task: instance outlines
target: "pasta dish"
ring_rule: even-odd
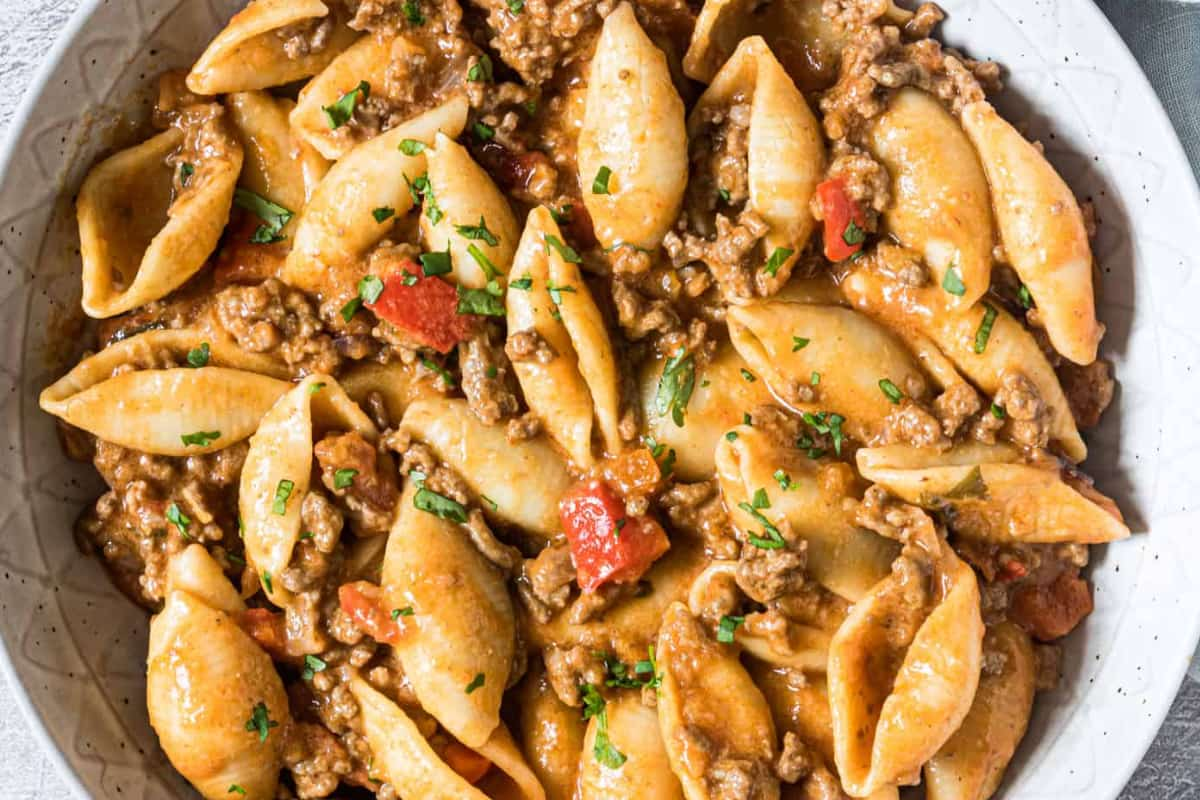
[[[187,69],[163,74],[139,140],[94,164],[76,196],[87,352],[39,398],[71,458],[92,463],[109,488],[78,517],[76,539],[150,615],[146,678],[148,719],[174,769],[206,799],[655,800],[887,800],[920,783],[928,800],[984,800],[995,793],[1026,730],[1037,693],[1059,683],[1059,644],[1093,609],[1088,547],[1130,536],[1119,509],[1086,476],[1083,431],[1096,425],[1114,395],[1093,293],[1093,217],[1032,142],[992,107],[1002,71],[931,38],[944,13],[874,0],[251,0]]]

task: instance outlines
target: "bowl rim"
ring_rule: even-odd
[[[97,8],[110,0],[83,0],[55,37],[51,47],[33,72],[0,142],[0,187],[7,183],[16,152],[16,147],[41,96],[62,64],[67,53],[91,19]],[[1148,121],[1162,129],[1170,151],[1168,161],[1188,167],[1184,183],[1193,207],[1200,209],[1200,176],[1193,171],[1176,129],[1165,109],[1161,98],[1123,38],[1095,0],[1088,0],[1089,13],[1099,21],[1104,40],[1096,45],[1110,53],[1113,61],[1118,62],[1122,73],[1135,81],[1134,89],[1149,97],[1154,119]],[[91,799],[79,773],[56,743],[17,670],[4,638],[0,636],[0,674],[9,685],[9,692],[44,756],[55,768],[56,773],[73,795],[81,800]],[[1121,778],[1109,797],[1116,798],[1126,786],[1160,731],[1188,672],[1191,658],[1183,657],[1177,664],[1166,667],[1163,683],[1172,688],[1171,694],[1148,713],[1151,724],[1142,727],[1143,735],[1135,745],[1123,749],[1126,754],[1123,764],[1112,774]],[[1190,620],[1184,638],[1193,651],[1200,642],[1200,615]],[[1154,535],[1149,528],[1143,535]]]

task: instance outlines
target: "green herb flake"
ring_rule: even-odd
[[[422,272],[424,276],[429,277],[447,274],[452,271],[452,261],[449,248],[444,251],[419,254],[418,259],[422,267]]]
[[[381,207],[373,209],[372,213],[373,217],[377,223],[382,223],[395,216],[395,209],[390,207]]]
[[[305,531],[300,534],[299,539],[302,540],[313,539],[315,535],[312,531]]]
[[[428,148],[425,143],[415,139],[407,138],[401,141],[399,145],[399,150],[404,154],[408,156],[416,156],[424,152]]]
[[[192,520],[185,514],[182,511],[176,503],[172,502],[166,509],[166,519],[177,528],[181,535],[190,539],[188,530]]]
[[[683,427],[685,423],[686,408],[694,389],[695,381],[695,368],[693,356],[682,346],[667,361],[657,387],[655,403],[657,412],[661,417],[669,413],[677,427]]]
[[[1006,417],[1006,413],[1003,407],[993,402],[990,407],[991,414],[997,419],[1003,419]]]
[[[813,371],[810,376],[810,385],[814,386],[818,386],[821,381],[821,375],[818,371]]]
[[[490,246],[496,247],[499,243],[499,239],[488,229],[484,218],[481,215],[478,225],[474,226],[466,225],[455,225],[454,228],[462,237],[472,240],[481,240]]]
[[[261,580],[268,594],[273,594],[273,585],[271,571],[264,571],[261,576]]]
[[[247,795],[247,791],[244,788],[237,784],[231,784],[226,793],[233,794],[235,793],[243,796]]]
[[[457,384],[452,374],[446,369],[427,357],[422,357],[420,360],[421,365],[427,369],[438,374],[441,379],[448,388],[454,388]]]
[[[862,244],[865,241],[866,233],[852,218],[847,224],[843,231],[842,236],[843,242],[849,246],[854,246]]]
[[[477,673],[474,678],[469,682],[465,688],[465,693],[469,695],[485,685],[485,673]]]
[[[485,123],[477,121],[474,124],[472,129],[475,136],[479,141],[484,142],[493,139],[495,135],[495,129]]]
[[[756,382],[756,378],[752,372],[745,368],[741,368],[740,373],[742,377],[746,382],[751,383]]]
[[[752,498],[751,504],[754,509],[766,509],[771,507],[768,494],[764,488],[760,487],[755,492]]]
[[[738,433],[735,431],[728,431],[725,435],[725,440],[732,442],[738,440]]]
[[[468,253],[484,273],[485,277],[490,281],[498,279],[501,275],[500,270],[493,264],[485,253],[476,245],[472,243],[468,247]]]
[[[363,303],[362,298],[355,296],[340,309],[340,315],[345,322],[349,322],[362,307]]]
[[[749,426],[753,424],[751,415],[747,412],[743,412],[743,424]]]
[[[716,634],[716,638],[718,642],[726,644],[733,643],[735,638],[734,634],[736,630],[745,620],[744,616],[725,615],[721,617]]]
[[[597,718],[597,728],[593,750],[593,755],[600,764],[611,769],[619,769],[625,762],[627,757],[614,747],[609,739],[607,714],[605,700],[593,684],[588,683],[582,685],[584,708],[583,719]]]
[[[346,489],[353,485],[355,478],[359,471],[351,468],[343,468],[335,471],[334,476],[334,485],[335,489]]]
[[[403,608],[396,608],[391,611],[391,618],[394,622],[401,617],[413,616],[415,612],[411,605]]]
[[[266,742],[270,729],[280,726],[278,722],[270,719],[268,709],[265,703],[259,702],[253,707],[251,716],[245,724],[245,730],[257,733],[260,742]]]
[[[378,277],[374,275],[366,275],[359,281],[357,286],[360,298],[367,304],[373,304],[377,302],[384,289],[384,282]]]
[[[793,482],[788,474],[783,469],[777,469],[773,474],[774,479],[784,491],[787,491],[796,488],[797,484]]]
[[[561,225],[570,223],[574,207],[570,204],[564,204],[559,210],[551,206],[547,206],[548,211],[556,224]]]
[[[275,493],[272,508],[273,513],[280,516],[286,515],[286,505],[295,487],[294,481],[286,479],[282,479],[278,483]]]
[[[314,655],[305,655],[304,660],[304,666],[301,675],[302,679],[306,681],[311,681],[315,674],[326,670],[328,665],[324,660]]]
[[[323,382],[317,382],[310,385],[308,391],[309,396],[314,395],[323,389],[327,385]]]
[[[974,353],[981,354],[985,352],[992,330],[994,323],[998,313],[996,308],[984,302],[984,314],[975,335],[974,342]]]
[[[423,26],[426,20],[421,10],[417,0],[405,0],[401,7],[403,13],[407,21],[414,26]]]
[[[792,337],[793,343],[792,352],[796,352],[808,346],[811,340],[809,338],[794,336]]]
[[[199,368],[206,366],[210,359],[211,352],[209,343],[203,341],[200,346],[189,351],[186,357],[187,362],[190,367]]]
[[[485,53],[469,68],[467,75],[469,81],[476,82],[494,82],[494,70],[493,63],[489,55]]]
[[[506,313],[502,300],[487,289],[467,289],[460,285],[456,287],[458,298],[456,313],[460,315],[476,315],[498,317],[504,317]]]
[[[562,293],[576,293],[576,289],[572,286],[566,285],[556,285],[551,279],[547,284],[547,291],[555,305],[561,305],[563,300]]]
[[[532,287],[532,278],[530,273],[526,272],[518,279],[509,283],[509,288],[524,291],[529,291]]]
[[[506,0],[506,5],[510,13],[515,16],[521,14],[524,8],[525,0]]]
[[[179,173],[180,177],[180,182],[182,187],[187,187],[190,180],[195,172],[195,168],[193,164],[185,162],[180,165]]]
[[[499,508],[498,503],[485,495],[481,495],[480,498],[482,502],[490,508],[493,512],[497,512]]]
[[[188,446],[193,446],[206,447],[216,440],[220,438],[221,434],[219,431],[198,431],[193,433],[180,435],[183,445]]]
[[[458,523],[467,523],[467,511],[463,505],[452,499],[439,494],[423,486],[417,491],[413,501],[416,508],[446,520]]]
[[[748,533],[748,540],[751,545],[759,548],[768,550],[781,549],[785,546],[786,542],[777,527],[766,517],[762,514],[758,507],[743,501],[738,504],[738,508],[750,515],[755,521],[763,527],[763,536]],[[761,489],[757,491],[765,495],[765,491]],[[759,495],[756,493],[756,501]]]
[[[234,193],[234,205],[253,214],[261,220],[263,224],[259,226],[251,237],[251,243],[262,244],[269,244],[280,241],[285,238],[279,233],[291,220],[294,215],[292,211],[277,204],[251,191],[238,187]]]
[[[776,247],[763,267],[763,270],[772,277],[775,277],[782,266],[794,253],[794,250],[782,247]]]
[[[1027,310],[1033,308],[1033,299],[1027,285],[1021,284],[1018,290],[1017,295],[1018,301],[1022,307]]]
[[[661,676],[658,671],[656,657],[655,645],[651,644],[648,647],[648,655],[647,659],[638,661],[634,666],[634,672],[638,675],[649,675],[652,677],[645,680],[643,685],[648,687],[658,689],[661,684]]]
[[[727,204],[731,203],[731,194],[728,189],[723,188],[719,188],[717,191],[718,196],[721,201]]]
[[[959,297],[965,296],[966,287],[962,280],[957,267],[952,265],[946,271],[942,283],[942,287],[946,292]]]
[[[881,390],[891,403],[898,405],[904,396],[900,389],[890,380],[886,378],[879,380],[878,385]]]
[[[581,264],[582,260],[576,251],[569,246],[564,244],[558,237],[551,234],[548,234],[543,237],[547,245],[558,253],[561,258],[568,263]]]
[[[607,166],[601,166],[593,180],[592,187],[592,193],[599,195],[607,195],[610,193],[609,188],[609,182],[613,171]]]
[[[343,95],[333,104],[322,108],[331,129],[337,129],[348,123],[352,119],[358,103],[367,100],[370,95],[370,84],[362,80],[357,86]]]

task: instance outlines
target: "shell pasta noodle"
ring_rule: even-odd
[[[1116,387],[1094,302],[1091,214],[1023,129],[994,110],[1001,68],[946,48],[932,34],[941,9],[867,0],[713,0],[688,4],[473,0],[250,0],[195,58],[158,78],[158,98],[136,141],[92,165],[77,193],[83,331],[77,356],[39,396],[70,457],[92,462],[108,488],[79,515],[74,536],[148,616],[147,713],[166,758],[205,800],[535,800],[896,798],[916,784],[932,800],[988,800],[1002,783],[1043,691],[1056,690],[1060,645],[1093,611],[1088,547],[1131,537],[1120,509],[1088,476],[1086,439]]]

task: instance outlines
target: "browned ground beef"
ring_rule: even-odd
[[[506,352],[506,347],[495,342],[503,340],[503,334],[487,328],[460,345],[461,385],[470,407],[477,417],[487,424],[497,424],[505,418],[515,414],[521,409],[516,393],[515,381]]]
[[[326,490],[342,500],[352,523],[359,535],[366,536],[384,534],[389,530],[392,514],[399,497],[396,477],[389,459],[385,461],[380,458],[374,446],[357,433],[329,434],[314,446],[313,454],[321,469],[321,477]]]
[[[337,22],[337,15],[331,14],[324,17],[317,17],[277,29],[274,34],[283,41],[284,50],[289,59],[299,59],[309,55],[322,52],[325,48]]]
[[[303,292],[291,288],[272,277],[257,286],[230,286],[217,295],[215,305],[216,320],[240,346],[252,352],[277,355],[291,368],[297,377],[315,373],[330,374],[336,372],[342,361],[332,337],[327,333],[311,302]]]
[[[1096,426],[1104,412],[1110,404],[1114,396],[1115,384],[1111,362],[1100,359],[1087,366],[1081,366],[1065,360],[1058,368],[1057,373],[1067,399],[1072,415],[1080,429],[1088,429]]]

